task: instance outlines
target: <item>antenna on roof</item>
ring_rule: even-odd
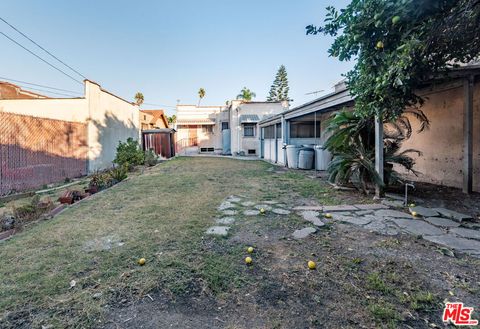
[[[319,91],[315,91],[304,94],[307,95],[313,95],[311,94],[315,95],[316,98],[317,94],[318,94],[324,91],[325,90],[317,90]]]

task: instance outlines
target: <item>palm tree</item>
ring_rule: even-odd
[[[175,114],[169,117],[167,117],[169,123],[172,124],[176,122],[176,116]]]
[[[135,104],[139,106],[141,106],[143,104],[144,100],[144,96],[141,92],[137,92],[134,97],[135,101]]]
[[[206,93],[204,88],[200,88],[198,92],[199,99],[198,106],[200,106],[200,104],[201,100],[205,97]]]
[[[240,94],[237,95],[237,99],[241,99],[247,102],[250,102],[252,99],[253,98],[257,97],[256,96],[255,92],[251,91],[251,90],[245,87],[241,90]]]

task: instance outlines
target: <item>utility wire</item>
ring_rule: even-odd
[[[84,93],[69,90],[53,87],[37,84],[29,82],[22,81],[4,77],[0,77],[0,79],[10,81],[17,83],[21,83],[23,84],[35,86],[44,88],[56,90],[70,93],[77,94],[82,94]]]
[[[75,98],[79,98],[79,96],[77,95],[68,94],[62,93],[46,90],[35,88],[29,86],[19,85],[20,87],[32,90],[38,91],[44,93],[49,93],[64,96]]]
[[[1,20],[6,24],[16,31],[31,42],[48,54],[59,62],[61,63],[80,76],[85,79],[87,79],[84,75],[79,72],[64,62],[40,45],[33,40],[14,26],[5,20],[4,18],[0,17],[0,21]]]
[[[144,105],[157,106],[169,108],[176,108],[176,106],[166,105],[161,104],[147,103],[143,103]]]
[[[84,85],[83,84],[82,82],[76,79],[70,75],[66,73],[52,64],[42,58],[41,57],[30,50],[13,39],[4,33],[0,31],[0,33],[8,39],[16,44],[36,57],[56,70],[60,72],[66,76],[80,84]]]

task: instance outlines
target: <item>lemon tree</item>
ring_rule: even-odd
[[[383,113],[386,119],[394,119],[400,115],[406,107],[422,104],[423,100],[415,92],[427,79],[444,71],[456,63],[466,63],[476,58],[480,53],[480,30],[478,24],[480,17],[480,1],[476,0],[353,0],[346,8],[339,10],[333,7],[328,7],[325,21],[323,26],[310,25],[306,27],[306,34],[325,34],[335,38],[329,50],[330,56],[338,57],[340,61],[357,60],[354,68],[346,74],[346,82],[351,93],[356,98],[356,110],[358,114],[370,117],[377,113]]]

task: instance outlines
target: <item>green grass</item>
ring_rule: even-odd
[[[396,328],[396,324],[401,318],[401,316],[397,310],[390,303],[382,301],[382,302],[373,303],[368,306],[368,310],[377,323],[385,326],[388,328]]]
[[[281,199],[288,193],[288,199],[292,198],[291,189],[303,197],[313,197],[324,203],[334,203],[333,191],[319,180],[312,180],[298,174],[276,174],[266,171],[271,166],[261,161],[243,161],[213,158],[177,158],[131,178],[70,208],[52,220],[39,223],[0,244],[0,279],[0,327],[3,320],[13,327],[13,317],[23,318],[33,328],[47,323],[57,327],[91,327],[103,317],[105,304],[116,304],[123,299],[134,300],[154,291],[163,290],[175,297],[188,295],[193,291],[203,289],[213,294],[219,294],[248,283],[248,276],[242,263],[244,251],[234,248],[221,248],[224,241],[216,240],[217,249],[205,246],[203,238],[205,230],[212,225],[218,206],[225,197],[232,194],[246,195],[254,200]],[[143,256],[148,261],[144,267],[137,266],[137,260]],[[76,280],[76,286],[70,289],[70,280]],[[101,292],[101,298],[92,297]],[[103,245],[109,245],[109,248],[99,248]]]
[[[368,275],[367,278],[368,287],[372,290],[386,294],[392,291],[392,288],[389,286],[387,284],[380,276],[379,273],[375,272]]]

